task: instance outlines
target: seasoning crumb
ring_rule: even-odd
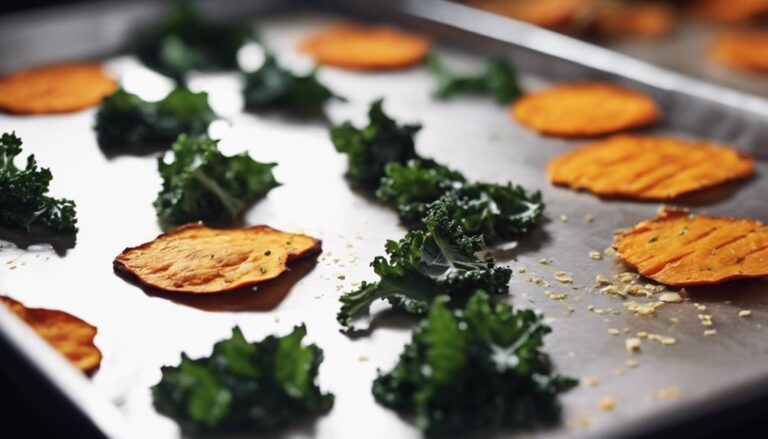
[[[644,316],[651,316],[655,315],[656,309],[664,304],[664,302],[656,302],[640,303],[631,301],[623,304],[629,311],[637,315]]]
[[[672,317],[669,319],[671,323],[676,324],[680,323],[679,322],[679,318],[675,317]]]
[[[609,396],[605,396],[600,399],[599,404],[599,408],[603,411],[609,412],[614,410],[615,408],[615,399]]]
[[[600,383],[599,379],[598,379],[594,377],[585,377],[583,380],[584,384],[588,387],[592,388],[597,387]]]
[[[669,388],[661,389],[654,394],[655,398],[659,400],[670,401],[677,400],[680,396],[681,393],[679,388],[675,387],[671,387]]]
[[[567,223],[569,219],[568,215],[562,214],[559,218],[563,223]]]
[[[338,276],[337,274],[337,279],[341,280],[345,280],[346,278],[347,277],[343,274],[339,274]]]
[[[615,328],[609,328],[608,331],[609,334],[615,336],[621,335],[620,334],[620,330]]]
[[[521,274],[526,272],[526,267],[524,266],[522,266],[517,269],[518,274],[519,273],[521,273]]]
[[[366,355],[359,355],[358,357],[358,361],[362,362],[366,362],[370,360],[369,359]]]
[[[279,315],[275,315],[273,318],[273,319],[275,323],[279,323],[281,321],[281,317]]]
[[[605,249],[603,253],[607,256],[614,256],[617,254],[614,248],[613,247],[609,247]]]
[[[538,263],[542,265],[547,265],[551,264],[552,260],[549,258],[542,258],[538,260]]]
[[[738,312],[738,316],[742,318],[750,317],[752,315],[752,311],[750,310],[741,310]]]
[[[591,416],[584,414],[572,418],[568,420],[567,425],[573,428],[577,428],[586,429],[590,427],[592,423]]]
[[[659,300],[666,303],[679,303],[683,302],[683,298],[681,297],[679,293],[673,292],[666,292],[668,293],[664,293],[659,296]]]
[[[596,251],[590,251],[589,253],[589,257],[594,260],[600,260],[602,259],[602,255],[600,252]]]
[[[627,359],[625,362],[625,365],[630,368],[634,368],[638,366],[639,363],[635,360],[631,359]]]
[[[595,278],[595,285],[598,286],[610,285],[611,283],[609,279],[604,276],[598,274]]]
[[[617,376],[622,376],[625,372],[626,371],[622,368],[616,368],[613,370],[613,374]]]
[[[586,222],[593,222],[594,220],[594,216],[591,214],[586,214],[584,218]]]
[[[625,341],[625,346],[627,351],[630,352],[639,352],[641,347],[641,340],[638,338],[627,338]]]
[[[706,336],[712,336],[717,334],[717,330],[715,329],[705,329],[703,335]]]
[[[554,273],[554,279],[559,282],[565,284],[572,284],[573,282],[573,278],[571,274],[562,271],[558,271]]]

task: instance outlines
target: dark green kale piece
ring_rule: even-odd
[[[254,160],[245,152],[229,157],[222,154],[218,149],[218,141],[205,136],[193,137],[181,135],[172,147],[172,160],[168,163],[163,156],[158,159],[158,169],[163,181],[163,186],[154,204],[160,222],[164,229],[189,222],[200,221],[208,222],[213,221],[233,222],[252,204],[279,184],[274,178],[272,170],[277,163],[262,163]]]
[[[384,298],[394,307],[416,314],[424,314],[434,298],[440,295],[446,295],[459,305],[478,289],[482,289],[492,294],[504,294],[508,292],[508,285],[512,271],[506,267],[497,267],[491,259],[481,260],[474,254],[484,247],[483,236],[466,236],[460,225],[451,219],[445,205],[439,201],[432,205],[424,221],[427,230],[410,231],[401,241],[388,241],[385,247],[388,259],[380,256],[375,258],[371,265],[381,280],[372,283],[364,282],[357,290],[344,294],[340,299],[342,305],[336,319],[345,327],[350,327],[354,319],[367,313],[372,302]]]
[[[556,396],[576,384],[574,380],[556,374],[547,355],[541,351],[544,335],[550,332],[540,316],[529,310],[515,310],[508,304],[492,305],[487,294],[480,290],[470,298],[464,309],[453,310],[448,307],[449,297],[442,296],[434,300],[427,316],[413,332],[411,341],[404,349],[396,366],[388,373],[380,373],[373,385],[373,395],[378,402],[414,419],[415,424],[430,437],[456,437],[473,430],[514,429],[531,428],[557,422],[561,412]]]
[[[462,76],[450,71],[437,55],[431,54],[428,60],[430,70],[437,83],[435,94],[438,98],[447,99],[459,94],[478,94],[491,96],[500,104],[508,103],[516,99],[521,95],[522,91],[515,69],[506,61],[502,59],[493,59],[486,62],[483,71],[475,75]]]
[[[331,393],[322,393],[316,383],[319,366],[323,360],[323,350],[313,344],[301,345],[306,333],[305,325],[295,327],[291,333],[283,337],[269,336],[258,342],[248,343],[238,326],[234,328],[231,338],[215,343],[211,357],[192,359],[183,354],[179,365],[162,367],[162,380],[151,389],[156,410],[173,418],[186,427],[200,431],[219,432],[272,431],[327,412],[333,407],[334,397]]]
[[[182,83],[186,81],[186,75],[191,71],[234,70],[238,68],[237,54],[239,49],[254,38],[253,32],[245,23],[233,24],[223,24],[209,21],[196,10],[191,1],[176,1],[173,8],[165,19],[151,28],[140,32],[141,37],[137,41],[136,52],[141,61],[149,67]]]
[[[468,182],[462,174],[432,161],[412,160],[405,164],[393,163],[387,165],[385,175],[377,192],[379,199],[393,205],[397,208],[401,218],[406,224],[418,224],[428,211],[430,204],[441,198],[450,215],[468,234],[482,234],[487,242],[495,242],[514,238],[528,233],[541,217],[544,206],[539,192],[528,194],[522,187],[510,184],[502,185],[480,182]]]
[[[272,54],[267,54],[263,65],[256,71],[246,74],[244,92],[246,109],[254,111],[266,109],[278,109],[292,111],[303,114],[322,112],[324,106],[330,99],[338,99],[344,101],[345,99],[336,95],[318,81],[315,70],[306,75],[297,75],[280,65]]]
[[[103,100],[96,115],[95,127],[99,144],[107,148],[124,148],[148,146],[169,146],[181,133],[193,136],[205,134],[211,122],[218,118],[208,103],[208,95],[204,92],[196,93],[182,87],[173,90],[163,99],[157,102],[146,102],[136,95],[120,89]]]
[[[400,125],[385,114],[383,110],[383,99],[378,99],[371,104],[368,114],[370,121],[367,127],[358,129],[349,121],[331,130],[331,138],[337,151],[347,154],[349,163],[347,175],[351,181],[365,187],[376,188],[385,173],[385,166],[390,163],[406,163],[409,159],[419,158],[415,150],[414,135],[421,129],[421,125]]]
[[[39,229],[55,233],[68,234],[74,234],[78,232],[75,204],[72,200],[48,197],[49,185],[52,179],[52,175],[49,168],[39,168],[34,155],[28,155],[24,168],[19,168],[15,163],[16,157],[21,154],[22,140],[13,133],[4,133],[0,138],[0,225],[12,228],[19,228],[30,231]]]

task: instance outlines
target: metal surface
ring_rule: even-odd
[[[211,127],[227,154],[248,150],[256,160],[277,161],[276,175],[283,184],[246,214],[246,224],[268,224],[285,230],[305,232],[323,239],[324,252],[316,262],[297,263],[286,277],[254,291],[207,298],[149,294],[113,274],[111,260],[125,247],[148,241],[160,233],[151,204],[160,185],[154,157],[107,156],[98,148],[92,128],[94,109],[70,115],[26,117],[0,116],[0,131],[15,130],[42,165],[52,168],[54,194],[76,199],[80,226],[76,246],[61,256],[45,245],[0,250],[0,291],[29,305],[66,310],[99,327],[97,343],[105,355],[102,367],[92,379],[95,391],[112,400],[141,437],[178,437],[178,426],[152,409],[149,387],[159,381],[161,365],[176,364],[182,351],[193,357],[209,354],[212,343],[229,335],[232,325],[240,325],[251,341],[273,333],[287,333],[293,325],[306,322],[310,338],[326,351],[320,374],[321,387],[337,394],[332,413],[288,432],[292,437],[354,438],[420,437],[413,425],[375,403],[369,389],[377,368],[390,369],[409,336],[413,320],[389,317],[378,321],[378,327],[370,336],[351,339],[340,333],[335,318],[338,296],[359,281],[374,279],[367,262],[383,252],[384,241],[404,235],[394,211],[351,189],[344,180],[345,158],[333,151],[324,122],[291,119],[273,113],[243,114],[235,75],[221,74],[195,77],[190,86],[210,92],[213,107],[230,122]],[[613,231],[653,216],[658,204],[608,200],[549,186],[543,171],[548,160],[580,143],[541,137],[511,122],[506,110],[486,99],[462,98],[442,103],[431,98],[432,80],[423,67],[388,73],[365,74],[325,68],[319,72],[322,82],[351,101],[328,106],[330,123],[351,119],[363,125],[368,102],[383,95],[387,111],[400,121],[424,123],[416,143],[419,152],[461,170],[470,178],[502,182],[510,180],[544,192],[547,219],[528,238],[493,250],[499,262],[516,268],[511,299],[516,305],[543,310],[554,330],[545,344],[559,371],[578,378],[595,377],[601,382],[595,387],[579,386],[563,396],[563,425],[540,433],[544,436],[623,436],[645,433],[767,390],[768,363],[766,282],[736,282],[719,288],[690,290],[692,301],[660,308],[655,318],[627,314],[619,299],[587,291],[597,273],[609,276],[626,270],[616,259],[591,260],[587,253],[610,246]],[[765,117],[752,109],[761,102],[730,94],[730,105],[686,95],[688,83],[679,77],[676,91],[653,86],[654,77],[632,84],[653,94],[665,110],[665,122],[647,132],[733,141],[739,148],[761,155]],[[507,55],[521,67],[525,88],[538,89],[555,80],[610,76],[603,72],[508,45],[499,33],[487,38],[416,19],[403,21],[450,43],[438,49],[450,63],[471,70],[488,53]],[[760,159],[756,178],[682,200],[698,212],[750,217],[768,222],[766,160]],[[295,50],[298,37],[340,18],[313,14],[265,17],[256,22],[265,40],[289,66],[304,70],[312,64]],[[127,56],[111,59],[107,64],[127,88],[148,97],[161,97],[170,85]],[[670,347],[644,340],[641,354],[626,354],[624,335],[611,336],[609,327],[674,336],[678,343]],[[693,301],[705,305],[714,318],[717,335],[705,338]],[[533,275],[551,281],[553,290],[569,294],[565,302],[547,300],[544,287],[527,281]],[[578,290],[553,281],[554,271],[572,272]],[[679,401],[658,400],[657,391],[674,387],[680,390]],[[597,401],[606,395],[616,399],[615,411],[600,412]],[[451,10],[439,9],[437,20],[453,26]],[[472,23],[497,30],[486,13]],[[8,316],[0,311],[0,329],[7,334]],[[617,315],[597,314],[587,308],[618,310]],[[739,309],[752,309],[752,318],[738,318]],[[630,356],[640,363],[635,369],[624,365]],[[552,258],[550,265],[538,264],[540,258]],[[606,70],[612,58],[605,51]],[[29,336],[14,337],[24,344]]]

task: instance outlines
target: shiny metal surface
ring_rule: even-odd
[[[239,325],[250,340],[288,331],[294,325],[306,322],[310,339],[326,351],[320,374],[321,387],[336,393],[336,405],[329,415],[290,431],[290,437],[355,438],[420,437],[416,428],[375,402],[369,390],[377,369],[390,369],[408,338],[413,320],[387,315],[370,336],[352,339],[338,332],[335,316],[338,296],[359,281],[374,279],[368,263],[383,251],[383,243],[405,234],[394,211],[349,188],[343,177],[346,159],[333,150],[325,122],[290,119],[274,113],[243,114],[236,76],[225,74],[196,76],[190,86],[210,93],[213,106],[228,122],[211,126],[226,154],[247,150],[257,160],[279,162],[275,175],[283,184],[247,213],[245,222],[304,232],[323,239],[324,253],[316,260],[296,264],[286,276],[254,292],[202,297],[148,294],[112,273],[112,260],[123,248],[151,240],[160,232],[151,206],[160,185],[154,157],[108,156],[98,148],[92,129],[94,110],[59,116],[15,117],[0,114],[0,131],[14,130],[24,139],[25,149],[54,172],[53,193],[77,201],[80,230],[75,247],[60,255],[45,245],[0,249],[0,291],[30,305],[66,310],[99,327],[97,342],[105,355],[101,368],[92,380],[96,391],[112,401],[142,437],[179,437],[178,426],[152,409],[149,387],[159,381],[161,365],[176,364],[182,351],[193,357],[209,354],[211,345]],[[401,121],[424,123],[416,142],[419,152],[463,171],[469,178],[503,182],[509,180],[543,192],[547,217],[532,235],[492,250],[500,263],[515,267],[510,300],[519,306],[539,309],[547,315],[553,330],[545,345],[560,372],[579,378],[595,377],[597,386],[582,385],[563,395],[563,424],[540,434],[551,437],[625,435],[637,433],[744,395],[739,385],[758,392],[768,388],[768,326],[768,283],[760,281],[732,283],[722,287],[690,290],[687,302],[662,306],[654,318],[628,315],[619,299],[588,291],[597,273],[609,276],[627,270],[613,257],[593,261],[587,254],[610,246],[613,231],[654,216],[658,204],[601,199],[548,185],[543,170],[548,160],[582,142],[540,137],[511,121],[505,108],[483,98],[462,98],[443,103],[430,98],[431,79],[424,68],[369,75],[323,67],[319,74],[322,81],[351,102],[330,104],[327,115],[333,124],[349,119],[365,124],[368,102],[383,95],[387,112]],[[732,140],[739,148],[759,155],[765,149],[758,141],[766,120],[761,115],[688,96],[680,91],[664,91],[647,84],[633,83],[656,96],[665,111],[665,122],[647,132],[698,138]],[[463,32],[425,25],[422,29],[465,49],[446,44],[438,49],[450,63],[471,69],[488,53],[503,53],[521,66],[525,88],[533,90],[564,78],[606,77],[603,73]],[[756,178],[682,200],[697,212],[748,217],[768,221],[766,160],[760,159]],[[313,29],[338,20],[337,16],[313,14],[275,16],[256,21],[262,35],[283,61],[297,69],[310,69],[311,62],[295,50],[297,39]],[[128,56],[108,60],[108,65],[127,88],[148,98],[160,98],[170,85]],[[644,340],[641,354],[626,353],[624,328],[676,337],[674,347]],[[694,302],[705,305],[714,319],[717,335],[705,337]],[[555,271],[573,272],[574,286],[559,284],[552,279]],[[616,399],[615,411],[605,413],[597,407],[602,396]],[[565,301],[552,301],[543,294],[549,289],[569,295]],[[533,275],[553,283],[551,289],[528,281]],[[659,398],[670,393],[671,388],[679,389],[679,400]],[[737,317],[740,309],[753,310],[750,318]],[[628,357],[639,362],[634,369],[625,365]],[[598,314],[589,307],[618,312]],[[609,328],[619,329],[620,336],[609,335]],[[255,52],[244,58],[256,63]]]

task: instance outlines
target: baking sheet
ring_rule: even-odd
[[[358,281],[375,279],[367,264],[383,251],[384,241],[404,235],[394,211],[350,189],[343,177],[347,162],[330,144],[326,123],[295,120],[276,114],[242,114],[237,79],[228,73],[195,77],[190,86],[210,93],[213,107],[230,122],[211,127],[227,154],[248,150],[257,161],[277,161],[276,176],[284,184],[249,211],[244,221],[322,237],[325,251],[316,262],[298,263],[287,277],[251,293],[202,299],[148,294],[112,273],[111,260],[125,247],[148,241],[160,232],[151,205],[160,186],[154,157],[107,157],[96,144],[92,127],[94,110],[69,115],[28,117],[0,116],[0,131],[15,130],[41,164],[53,169],[53,194],[76,199],[80,229],[75,247],[62,256],[45,246],[0,249],[0,290],[29,305],[67,310],[99,327],[98,344],[105,356],[101,369],[92,379],[98,391],[114,402],[127,419],[145,437],[179,437],[176,423],[154,412],[148,388],[159,380],[161,365],[177,364],[182,350],[193,357],[209,354],[212,343],[229,335],[232,325],[240,325],[249,340],[288,332],[293,325],[306,322],[310,339],[326,351],[320,374],[321,387],[336,393],[336,405],[329,415],[290,431],[290,437],[356,438],[420,437],[419,432],[395,413],[376,404],[369,390],[377,368],[389,370],[409,337],[412,320],[395,316],[383,319],[370,337],[351,339],[337,331],[338,296]],[[363,125],[369,101],[384,95],[386,110],[398,120],[425,124],[417,139],[418,150],[464,172],[470,178],[502,182],[510,180],[544,192],[547,220],[525,240],[493,250],[499,262],[516,268],[511,287],[513,304],[543,310],[554,330],[545,344],[559,371],[578,378],[595,377],[601,383],[597,387],[580,386],[563,395],[563,425],[540,433],[550,437],[631,434],[699,404],[713,405],[721,393],[766,377],[766,282],[741,282],[692,294],[714,317],[717,336],[705,337],[693,302],[662,307],[655,318],[627,315],[619,299],[586,291],[598,273],[610,276],[626,269],[610,257],[595,262],[587,253],[610,246],[612,231],[653,216],[658,204],[609,201],[549,186],[542,171],[548,160],[580,143],[540,137],[511,122],[505,109],[486,99],[464,98],[442,103],[430,98],[431,79],[423,68],[367,75],[324,67],[319,74],[322,81],[351,102],[330,104],[327,115],[334,124],[349,119]],[[656,90],[669,122],[646,132],[693,137],[731,137],[739,148],[760,153],[759,135],[764,118],[694,99],[690,101]],[[756,178],[685,200],[698,212],[768,219],[766,161],[759,160]],[[272,17],[256,22],[263,37],[285,63],[298,69],[309,69],[312,63],[295,51],[297,37],[340,18],[312,13]],[[527,63],[541,56],[504,46],[504,51],[523,68],[526,89],[545,87],[552,78],[588,76],[590,71],[559,62]],[[110,58],[108,65],[128,88],[150,99],[162,96],[170,85],[129,57]],[[446,33],[446,38],[476,50],[470,52],[443,47],[440,51],[450,63],[471,69],[479,64],[478,54],[501,51],[499,43]],[[655,333],[676,337],[675,347],[644,341],[642,354],[629,356],[624,349],[624,336],[611,336],[608,328]],[[545,288],[527,281],[532,276],[542,276],[570,297],[563,303],[545,298]],[[673,114],[683,102],[690,102],[689,113],[718,123],[696,125]],[[557,285],[552,276],[555,271],[572,272],[579,291]],[[598,410],[598,400],[606,395],[616,399],[616,409],[609,414]],[[659,400],[657,391],[679,388],[679,400]],[[619,311],[618,315],[589,312],[588,306]],[[738,318],[739,309],[752,309],[752,318]],[[624,361],[631,357],[640,362],[637,368],[627,368]],[[540,258],[552,258],[550,265],[539,265]]]

